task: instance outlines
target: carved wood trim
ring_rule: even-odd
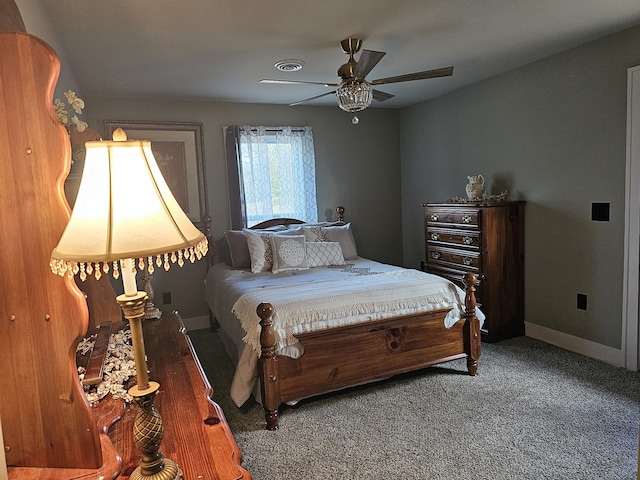
[[[66,468],[95,470],[115,463],[105,435],[101,435],[84,396],[76,370],[75,345],[87,330],[88,314],[86,300],[72,278],[61,278],[52,273],[49,266],[51,252],[68,222],[70,210],[63,193],[63,182],[70,168],[70,150],[67,132],[54,115],[52,104],[53,91],[59,70],[59,60],[51,48],[43,42],[25,33],[2,33],[0,37],[0,88],[16,94],[3,96],[0,100],[0,201],[0,213],[0,262],[5,273],[0,278],[0,414],[2,418],[7,464],[17,466],[10,469],[10,478],[20,478],[24,468]],[[55,478],[51,472],[41,478]]]

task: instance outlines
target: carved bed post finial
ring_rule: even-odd
[[[212,217],[208,214],[204,214],[201,219],[202,225],[202,231],[208,242],[209,248],[206,257],[207,266],[211,266],[214,262],[214,258],[219,254],[216,250],[215,245],[212,238]]]
[[[344,222],[344,212],[345,210],[343,206],[338,206],[336,209],[337,214],[337,218],[339,222]]]
[[[261,354],[260,361],[262,370],[261,383],[261,387],[262,401],[268,430],[278,430],[278,408],[280,404],[279,378],[278,363],[276,355],[275,336],[272,326],[272,322],[273,306],[268,303],[260,303],[257,308],[257,313],[260,318],[261,332],[260,336],[261,350]]]
[[[473,376],[477,375],[478,365],[478,360],[480,356],[481,344],[479,320],[476,315],[476,299],[475,295],[477,280],[476,276],[472,273],[466,273],[463,279],[465,287],[465,348],[467,355],[467,365],[469,374]]]
[[[212,217],[208,214],[204,214],[206,215],[203,215],[201,220],[203,225],[203,234],[208,238],[212,237],[211,236]]]

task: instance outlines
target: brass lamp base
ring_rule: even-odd
[[[141,466],[137,467],[128,478],[131,480],[183,480],[183,474],[175,462],[168,459],[163,460],[164,465],[163,469],[155,473],[149,475],[142,473],[144,472]]]
[[[164,429],[161,417],[154,404],[155,396],[159,388],[159,383],[151,381],[146,389],[141,389],[136,385],[129,389],[129,394],[133,396],[139,408],[135,419],[133,433],[135,446],[144,454],[138,466],[132,473],[129,478],[133,480],[183,480],[183,474],[175,462],[165,457],[159,450],[159,446],[163,437]]]
[[[133,432],[135,446],[144,454],[138,466],[129,477],[134,480],[183,480],[183,475],[176,463],[169,459],[165,458],[159,449],[164,433],[164,429],[161,417],[154,404],[155,397],[160,386],[157,382],[149,381],[148,376],[141,320],[144,316],[145,304],[148,297],[145,292],[137,292],[134,296],[119,295],[117,300],[130,324],[132,343],[137,374],[137,384],[129,389],[129,393],[134,399],[139,408],[136,415]]]

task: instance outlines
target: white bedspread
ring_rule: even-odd
[[[418,270],[404,269],[366,259],[359,258],[344,266],[320,267],[298,271],[252,273],[248,270],[233,269],[223,264],[217,264],[210,269],[205,290],[206,300],[221,328],[236,346],[236,356],[232,359],[237,366],[231,390],[232,399],[239,407],[249,398],[257,378],[257,362],[260,351],[260,327],[256,307],[263,302],[270,302],[274,308],[273,323],[278,347],[291,356],[297,356],[303,352],[296,350],[294,334],[407,314],[445,308],[451,309],[445,319],[445,326],[450,327],[464,316],[464,291],[445,279]],[[482,323],[484,316],[478,310],[478,317]]]
[[[444,324],[449,327],[461,318],[464,294],[460,298],[460,293],[455,286],[439,277],[415,270],[395,270],[365,274],[344,274],[341,270],[334,268],[335,277],[310,283],[300,274],[300,282],[283,287],[279,286],[267,287],[244,294],[235,302],[232,311],[240,320],[243,328],[247,334],[243,340],[260,354],[260,320],[256,313],[256,308],[264,299],[268,299],[275,309],[272,317],[277,350],[297,342],[295,334],[319,330],[423,311],[450,308]]]

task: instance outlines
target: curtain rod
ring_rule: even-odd
[[[284,130],[280,128],[265,128],[265,131],[268,132],[281,132]],[[304,129],[298,128],[292,128],[291,131],[294,132],[304,132]],[[257,130],[258,129],[254,128],[249,129],[254,132],[257,131]],[[243,127],[238,127],[241,128]]]

